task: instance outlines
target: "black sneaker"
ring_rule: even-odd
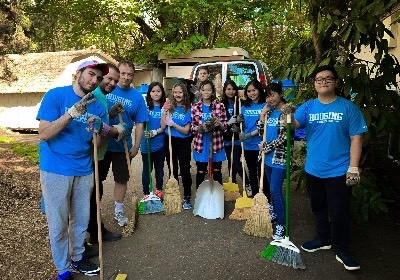
[[[102,238],[102,239],[104,242],[108,242],[120,240],[122,238],[122,234],[118,233],[115,233],[107,230],[103,233]]]
[[[329,241],[325,241],[325,242],[318,237],[313,240],[303,243],[301,246],[302,249],[307,252],[314,252],[320,250],[324,250],[331,249],[331,244]]]
[[[82,273],[87,276],[92,276],[99,275],[100,273],[100,269],[97,265],[92,263],[85,259],[83,259],[79,261],[75,261],[71,260],[70,268],[71,268],[73,272],[78,273]]]
[[[336,259],[341,263],[344,265],[345,269],[350,270],[348,271],[359,270],[360,268],[360,266],[357,261],[352,258],[348,253],[342,252],[338,252],[336,255]]]
[[[83,253],[83,257],[84,259],[88,259],[93,258],[99,256],[99,252],[97,248],[93,245],[90,245],[85,242],[84,247],[85,245],[85,251]]]

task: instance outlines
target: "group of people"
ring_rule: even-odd
[[[123,139],[127,142],[130,159],[134,158],[140,150],[143,165],[142,174],[143,196],[150,195],[150,171],[154,166],[156,182],[153,193],[163,199],[164,165],[165,159],[171,172],[169,153],[172,152],[173,175],[178,181],[181,176],[183,191],[182,209],[188,210],[192,208],[191,199],[192,193],[191,158],[196,162],[195,184],[197,189],[204,180],[207,173],[208,159],[212,154],[214,180],[222,184],[222,164],[227,158],[233,183],[238,175],[242,178],[248,196],[253,197],[261,188],[267,197],[270,205],[271,221],[276,223],[273,239],[283,239],[285,231],[285,212],[282,188],[286,167],[286,115],[294,113],[294,107],[285,102],[281,84],[271,82],[265,90],[259,81],[251,80],[244,89],[244,100],[238,99],[238,86],[231,80],[225,81],[221,98],[217,99],[215,85],[209,78],[209,70],[205,67],[199,69],[199,83],[193,88],[182,82],[174,85],[168,99],[161,83],[152,81],[145,98],[131,86],[135,70],[134,65],[128,61],[121,61],[118,66],[94,61],[86,61],[79,65],[72,85],[53,89],[45,94],[38,113],[40,145],[40,176],[48,223],[52,255],[58,274],[58,279],[73,279],[71,271],[92,275],[99,274],[99,267],[89,261],[90,246],[85,243],[86,232],[90,234],[89,244],[97,243],[96,195],[94,190],[93,161],[98,160],[100,198],[103,191],[103,182],[106,178],[111,164],[114,178],[115,218],[120,226],[126,226],[129,220],[124,213],[124,202],[129,174]],[[348,253],[350,230],[350,200],[351,186],[357,184],[360,179],[358,166],[361,152],[362,134],[368,130],[360,111],[353,103],[336,95],[335,91],[339,78],[333,66],[322,66],[315,71],[315,88],[319,97],[300,106],[292,117],[295,128],[304,127],[307,135],[307,157],[305,166],[311,197],[312,209],[317,219],[317,238],[302,245],[302,249],[309,252],[335,247],[337,259],[349,270],[359,269],[359,265]],[[121,238],[120,234],[109,231],[101,224],[102,241],[114,241]],[[268,180],[259,188],[261,164],[265,164],[265,174]],[[248,173],[243,172],[241,159],[242,145]],[[97,156],[93,156],[93,144],[98,146]],[[259,160],[260,153],[265,153],[265,163]],[[99,136],[97,143],[93,143],[93,132]],[[130,136],[135,125],[134,140]],[[261,141],[265,132],[266,142]],[[231,163],[230,155],[233,150],[233,158]],[[267,129],[263,130],[265,120]]]

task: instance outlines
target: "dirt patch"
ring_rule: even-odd
[[[38,167],[31,164],[24,158],[11,152],[10,145],[3,143],[0,148],[1,157],[0,160],[0,222],[1,226],[0,231],[0,279],[51,279],[55,274],[55,269],[52,260],[49,246],[48,233],[46,218],[40,211],[40,203],[41,191],[39,181],[39,176]]]

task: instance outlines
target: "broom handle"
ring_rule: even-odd
[[[243,196],[246,196],[247,198],[247,194],[245,188],[246,183],[245,180],[245,163],[244,150],[243,141],[240,141],[241,145],[241,156],[242,168],[243,172],[242,173],[243,191]],[[239,114],[241,114],[241,100],[239,97]],[[240,131],[243,132],[243,122],[241,122],[240,125]]]
[[[264,175],[265,167],[264,160],[265,162],[265,155],[264,151],[261,151],[261,168],[260,181],[259,192],[261,193],[263,190]],[[262,140],[265,144],[266,141],[267,127],[267,124],[268,114],[265,114],[264,121],[264,131],[263,135]]]
[[[148,156],[147,154],[148,162],[148,166],[149,178],[150,182],[149,187],[150,192],[153,192],[152,184],[152,180],[151,163],[150,145],[150,140],[148,137],[146,140],[147,146]],[[145,128],[148,133],[148,122],[146,122],[145,127]]]
[[[285,215],[286,221],[286,225],[285,236],[289,238],[289,202],[290,182],[290,177],[291,157],[291,114],[289,114],[285,117],[287,117],[287,132],[286,130],[287,136],[286,159],[286,191],[285,189],[286,197],[286,202],[285,204],[286,208]]]
[[[172,151],[171,134],[171,130],[169,125],[168,127],[168,132],[169,142],[168,140],[169,144],[169,155],[170,167],[170,171],[171,173],[170,178],[173,177],[174,177],[173,172],[173,168]],[[170,117],[170,114],[168,109],[167,114],[167,116]]]
[[[104,279],[103,263],[102,242],[101,220],[100,200],[99,179],[98,156],[98,152],[97,141],[98,135],[95,131],[93,134],[94,157],[95,171],[95,177],[96,199],[97,221],[98,238],[99,250],[100,277],[100,280]]]
[[[132,195],[135,195],[134,191],[133,176],[133,175],[130,164],[130,160],[128,147],[126,139],[126,136],[124,136],[123,139],[125,153],[127,164],[127,166],[130,178],[129,182]],[[118,114],[119,118],[119,122],[122,123],[123,123],[123,121],[121,113]]]
[[[234,145],[234,133],[232,133],[232,140],[231,153],[230,157],[231,161],[229,172],[229,178],[231,179],[233,171],[232,169],[233,165],[233,161]],[[236,113],[236,106],[237,96],[234,97],[234,102],[233,115],[237,114]]]

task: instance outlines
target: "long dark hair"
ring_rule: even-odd
[[[279,83],[272,83],[268,84],[266,89],[267,95],[268,97],[271,93],[271,91],[274,91],[278,93],[281,97],[281,99],[283,103],[287,103],[285,98],[283,96],[283,89],[281,84]]]
[[[228,109],[229,107],[229,100],[227,96],[226,95],[226,89],[230,84],[233,88],[234,91],[235,89],[235,96],[237,97],[236,101],[236,105],[237,111],[239,107],[238,92],[238,88],[235,82],[231,80],[226,80],[224,84],[222,93],[221,97],[221,101],[224,105],[226,110],[228,120],[231,116]],[[233,112],[233,114],[237,113],[238,112]]]
[[[159,86],[161,90],[162,94],[160,100],[160,106],[161,108],[164,104],[166,100],[166,94],[164,88],[162,84],[158,82],[153,82],[149,85],[146,97],[146,102],[149,109],[152,110],[154,107],[154,103],[151,97],[151,92],[155,86]]]
[[[250,106],[252,101],[248,98],[247,91],[249,86],[252,85],[259,91],[259,97],[258,104],[260,104],[265,103],[266,99],[266,94],[263,88],[261,83],[257,80],[255,80],[257,79],[253,80],[248,83],[247,84],[244,90],[245,101],[243,102],[243,106],[248,107]]]
[[[177,107],[177,104],[174,98],[173,97],[173,91],[175,87],[181,87],[183,94],[183,108],[185,113],[190,107],[191,109],[191,104],[190,97],[189,97],[187,85],[184,83],[176,83],[178,84],[174,84],[172,88],[171,100],[172,109],[171,107],[171,112],[174,112],[176,107]]]

